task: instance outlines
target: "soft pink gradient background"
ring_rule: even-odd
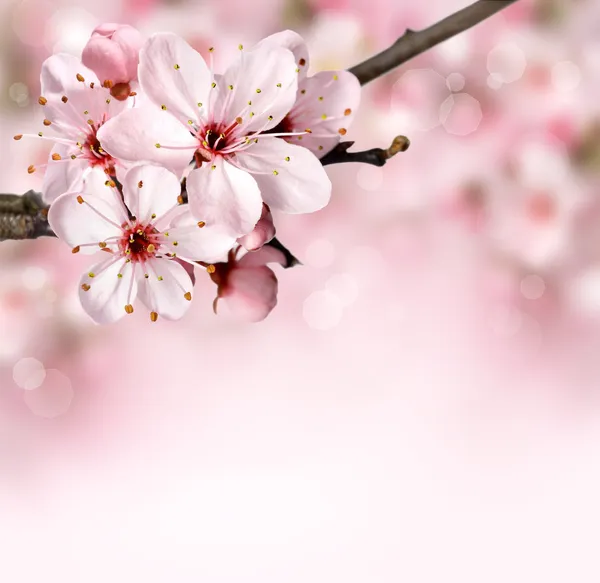
[[[191,314],[180,323],[151,325],[142,310],[113,327],[95,327],[75,300],[79,274],[89,262],[55,240],[0,244],[0,582],[114,582],[411,583],[450,581],[465,583],[598,582],[597,544],[600,509],[600,329],[599,147],[594,125],[600,115],[600,10],[595,0],[521,0],[516,6],[367,87],[357,123],[348,133],[360,149],[387,145],[396,134],[408,134],[413,146],[382,169],[358,166],[332,167],[334,202],[319,215],[279,218],[279,235],[305,265],[279,274],[280,304],[266,322],[250,326],[211,314],[214,285],[200,274]],[[11,141],[14,134],[38,129],[42,116],[37,105],[39,64],[53,51],[80,52],[94,26],[104,21],[127,21],[147,33],[174,30],[202,49],[215,44],[220,63],[239,45],[288,26],[307,36],[314,70],[349,66],[389,44],[406,27],[421,28],[468,4],[466,0],[436,0],[431,2],[340,0],[85,1],[3,0],[0,6],[1,191],[18,192],[40,187],[40,176],[28,176],[26,167],[48,155],[44,143]],[[24,357],[41,362],[47,375],[38,389],[23,390]]]

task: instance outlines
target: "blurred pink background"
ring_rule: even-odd
[[[598,582],[600,575],[596,547],[600,507],[600,8],[596,0],[523,0],[490,20],[367,86],[357,121],[348,134],[358,149],[387,146],[396,134],[409,135],[413,146],[383,168],[355,165],[328,167],[335,188],[332,204],[320,214],[277,218],[278,234],[305,265],[277,273],[280,283],[279,305],[267,321],[254,326],[211,314],[215,286],[200,273],[193,308],[182,322],[151,325],[146,314],[137,313],[111,328],[94,326],[77,303],[77,283],[87,261],[54,239],[0,245],[0,581],[143,582],[377,583],[457,581],[463,583]],[[41,141],[13,142],[12,135],[37,129],[43,117],[37,105],[40,65],[53,51],[79,54],[96,24],[108,21],[132,23],[144,33],[173,30],[201,49],[215,45],[219,67],[238,46],[289,26],[306,36],[314,70],[349,67],[391,43],[406,27],[423,28],[469,3],[465,0],[400,1],[330,0],[117,0],[68,2],[64,0],[3,0],[0,6],[1,164],[3,193],[40,188],[41,176],[28,176],[27,166],[44,160],[49,150]]]

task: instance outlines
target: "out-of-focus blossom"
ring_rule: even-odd
[[[237,318],[251,322],[258,322],[263,320],[267,317],[277,304],[278,281],[273,271],[267,265],[271,263],[278,263],[282,266],[286,264],[285,256],[281,251],[269,246],[265,246],[258,251],[248,253],[238,260],[237,255],[240,249],[230,251],[227,263],[218,263],[214,265],[215,270],[211,274],[211,278],[218,286],[218,294],[213,305],[216,314],[219,300],[225,300],[229,311]]]
[[[266,132],[276,127],[293,106],[297,89],[296,65],[292,53],[286,49],[266,46],[244,51],[242,46],[237,61],[221,76],[215,76],[202,57],[181,38],[172,34],[158,34],[151,38],[141,51],[139,72],[141,88],[153,103],[124,112],[119,119],[105,125],[100,132],[100,138],[111,155],[130,161],[147,160],[162,164],[181,173],[193,158],[197,166],[186,179],[191,211],[196,218],[210,224],[221,224],[237,237],[251,232],[260,218],[264,202],[274,209],[290,213],[308,213],[321,209],[330,201],[331,183],[319,161],[308,149],[289,144]]]
[[[271,211],[267,205],[263,204],[263,211],[260,219],[252,232],[238,239],[238,243],[249,251],[256,251],[265,245],[275,237],[276,231]]]
[[[88,190],[81,194],[67,193],[58,198],[50,209],[49,222],[58,236],[72,246],[74,253],[93,253],[101,250],[109,256],[93,267],[81,279],[80,297],[84,310],[98,323],[112,323],[127,313],[133,313],[133,302],[137,296],[150,311],[153,322],[160,316],[172,320],[181,318],[187,310],[192,297],[191,291],[193,284],[187,272],[175,259],[191,262],[200,260],[210,262],[223,257],[235,242],[218,230],[196,222],[185,205],[180,204],[181,187],[178,178],[165,169],[154,166],[135,166],[124,177],[122,198],[114,183],[88,182]]]
[[[131,83],[137,80],[137,72],[139,61],[139,54],[144,42],[144,38],[138,30],[128,25],[112,24],[107,23],[96,28],[82,53],[82,62],[97,75],[103,85],[109,87],[114,98],[125,101],[131,93]]]
[[[302,37],[293,31],[287,30],[267,37],[257,46],[280,46],[291,50],[295,57],[299,73],[298,93],[295,104],[274,131],[286,134],[284,140],[304,146],[320,157],[331,151],[346,134],[360,104],[361,88],[358,79],[347,71],[322,71],[311,77],[306,76],[309,66],[308,49]]]
[[[53,56],[46,60],[42,68],[41,78],[42,96],[38,99],[46,115],[44,126],[53,130],[55,135],[47,135],[43,130],[33,137],[52,141],[56,144],[50,153],[42,189],[44,201],[51,203],[59,196],[67,192],[81,190],[84,186],[86,177],[91,169],[100,168],[108,175],[116,176],[118,162],[104,150],[98,136],[98,131],[106,122],[117,115],[126,107],[126,103],[112,98],[108,89],[102,87],[94,73],[82,65],[78,59],[70,55],[63,54]],[[29,168],[30,173],[35,172],[36,167],[32,164]],[[15,136],[15,140],[19,140],[24,136],[20,134]]]

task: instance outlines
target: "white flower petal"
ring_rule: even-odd
[[[137,276],[139,284],[138,289],[139,298],[151,312],[156,312],[159,316],[169,320],[179,320],[189,308],[193,284],[186,270],[175,261],[166,259],[154,259],[146,263],[146,272],[141,267]],[[145,279],[145,274],[150,276]]]
[[[69,193],[61,196],[52,204],[48,217],[49,223],[56,235],[73,248],[85,245],[98,244],[112,237],[121,236],[122,230],[119,226],[124,218],[121,210],[116,202],[112,205],[108,204],[105,199],[90,195],[79,195],[75,193]],[[86,247],[81,247],[81,253],[93,253],[101,250],[97,245]],[[81,204],[77,199],[85,201]]]
[[[169,229],[169,240],[178,244],[170,249],[180,257],[192,261],[200,261],[212,263],[226,260],[227,253],[236,243],[236,238],[218,226],[207,226],[199,227],[197,218],[196,220],[188,210],[173,220]]]
[[[160,218],[171,209],[178,204],[177,200],[181,193],[181,184],[178,178],[173,173],[162,167],[150,165],[139,165],[131,168],[124,178],[123,189],[125,203],[135,217],[143,224],[150,223],[153,214]]]
[[[150,104],[126,111],[100,128],[98,135],[104,149],[111,155],[116,158],[131,162],[147,162],[156,163],[164,166],[180,176],[193,158],[198,142],[180,122],[168,112],[161,110]],[[183,149],[169,149],[171,145]]]
[[[212,80],[210,71],[201,55],[180,37],[170,33],[159,33],[150,38],[140,53],[139,80],[144,91],[158,107],[164,106],[185,124],[188,120],[199,121],[202,112],[207,112],[209,90]]]
[[[78,191],[83,188],[84,180],[84,173],[88,166],[87,162],[80,160],[70,160],[68,156],[71,149],[68,145],[58,144],[52,149],[49,159],[49,163],[45,173],[42,188],[43,199],[47,204],[51,204],[60,196],[68,192]],[[52,155],[57,154],[61,157],[61,161],[52,161]]]
[[[127,107],[127,101],[122,102],[112,98],[109,90],[102,87],[96,75],[82,64],[78,58],[67,54],[58,54],[50,57],[42,64],[41,79],[41,87],[42,95],[47,101],[43,111],[50,121],[59,123],[69,128],[55,128],[61,135],[73,134],[77,135],[86,134],[88,130],[86,122],[90,119],[97,123],[115,116]]]
[[[230,123],[238,117],[242,117],[243,123],[241,129],[245,132],[270,129],[276,126],[291,109],[295,101],[298,82],[297,66],[293,54],[289,50],[271,45],[266,45],[249,51],[242,51],[233,65],[229,67],[219,82],[220,91],[212,113],[217,118]],[[222,116],[223,100],[229,99],[228,105]]]
[[[114,259],[110,257],[108,260],[93,267],[81,278],[79,295],[83,308],[94,321],[100,324],[108,324],[116,321],[126,314],[125,307],[133,303],[137,294],[137,283],[135,279],[133,263],[127,263],[121,258],[111,264]]]
[[[290,30],[286,30],[274,34],[267,37],[258,43],[255,48],[267,46],[277,46],[285,48],[291,51],[294,55],[299,73],[299,80],[305,79],[309,66],[309,57],[308,48],[303,38],[295,32]]]
[[[219,156],[215,158],[212,164],[205,164],[200,168],[191,172],[187,180],[187,186],[190,208],[194,217],[198,220],[203,221],[209,226],[220,226],[233,236],[238,237],[251,232],[260,218],[262,211],[262,202],[259,189],[256,180],[248,173],[237,168]]]
[[[237,163],[253,175],[260,189],[264,202],[273,209],[293,214],[316,212],[328,204],[331,195],[332,185],[321,163],[308,149],[289,144],[280,138],[262,136],[256,143],[236,156]]]
[[[346,71],[324,71],[302,81],[299,87],[298,98],[288,117],[293,132],[302,132],[309,128],[312,133],[307,135],[290,137],[286,138],[291,143],[308,148],[318,156],[322,157],[332,149],[341,139],[353,121],[360,103],[361,89],[358,79],[352,74]]]

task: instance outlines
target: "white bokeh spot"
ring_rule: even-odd
[[[46,378],[39,388],[24,392],[24,400],[27,406],[34,415],[49,419],[58,417],[66,413],[69,409],[73,399],[74,394],[72,384],[69,378],[58,370],[52,369],[46,371]]]
[[[525,299],[536,300],[542,297],[546,289],[545,281],[538,275],[533,274],[525,277],[521,280],[520,287],[521,293]]]
[[[487,68],[490,74],[503,83],[512,83],[520,79],[523,75],[527,65],[526,56],[522,49],[514,43],[500,43],[488,53],[487,64]]]
[[[334,274],[326,283],[326,289],[337,296],[343,307],[348,307],[354,303],[357,299],[359,294],[359,287],[356,279],[353,275],[346,273]]]
[[[42,385],[46,377],[46,371],[44,366],[41,362],[34,358],[23,358],[16,363],[13,368],[13,379],[16,385],[25,390],[31,390],[36,389]]]
[[[451,96],[443,103],[440,109],[440,120],[448,133],[459,136],[466,136],[476,131],[481,123],[483,116],[482,108],[478,100],[466,93],[460,93]]]

